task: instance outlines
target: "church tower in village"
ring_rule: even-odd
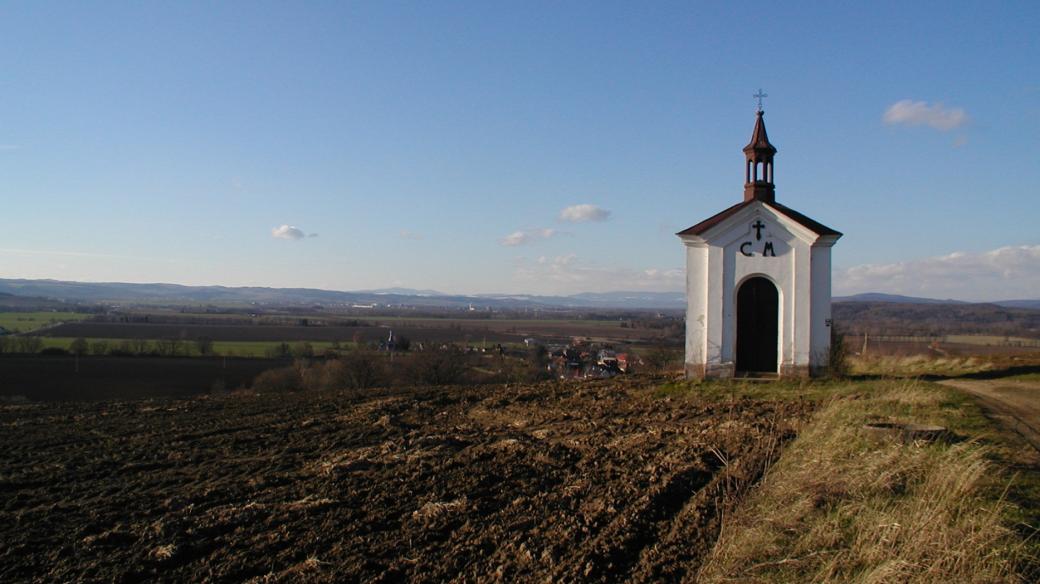
[[[677,234],[685,245],[687,271],[686,288],[687,302],[685,368],[687,378],[750,376],[807,376],[822,373],[828,364],[831,320],[831,247],[843,235],[776,201],[774,178],[775,147],[769,142],[760,103],[750,143],[745,148],[745,180],[743,201]]]

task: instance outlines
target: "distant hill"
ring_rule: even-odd
[[[952,304],[847,301],[833,303],[832,316],[839,331],[849,334],[862,334],[892,336],[928,336],[958,334],[978,334],[1040,338],[1040,310],[1028,308],[1002,306],[994,303],[958,303]]]
[[[39,297],[33,297],[23,296],[0,292],[0,311],[45,310],[73,310],[78,307],[60,301]]]
[[[250,305],[382,305],[449,308],[488,307],[500,309],[557,308],[680,310],[686,306],[684,292],[619,291],[561,296],[514,294],[451,295],[428,289],[390,288],[356,291],[340,291],[305,288],[190,286],[173,284],[97,283],[49,280],[0,279],[0,300],[6,297],[34,297],[36,302],[67,303],[110,303]],[[872,304],[958,306],[984,305],[1020,309],[1040,309],[1040,300],[1013,300],[990,303],[970,303],[954,300],[943,300],[879,293],[865,293],[834,298],[835,305],[863,303]],[[8,300],[21,303],[25,300]]]
[[[868,293],[863,293],[850,296],[835,297],[831,300],[834,302],[883,302],[913,304],[962,304],[966,302],[949,299],[944,300],[928,298],[907,296],[873,292]]]
[[[1040,310],[1040,299],[1035,300],[1008,300],[995,302],[994,304],[1005,307],[1018,308],[1023,308]]]
[[[421,296],[450,296],[447,294],[433,290],[426,290],[406,288],[396,287],[384,288],[358,291],[358,293],[366,293],[384,295]]]
[[[579,301],[608,306],[623,306],[628,305],[655,308],[686,308],[686,297],[685,292],[640,292],[622,291],[620,292],[590,293],[577,294],[569,297]]]
[[[599,293],[582,293],[566,296],[553,296],[502,294],[488,294],[478,295],[479,298],[487,298],[536,305],[579,308],[612,308],[672,310],[686,308],[685,292],[660,292],[618,291]]]
[[[162,304],[167,303],[291,305],[400,305],[422,307],[454,307],[531,308],[544,307],[565,308],[676,309],[686,306],[684,293],[628,292],[589,293],[570,296],[551,296],[507,294],[451,295],[432,290],[420,290],[404,288],[389,288],[359,291],[339,291],[304,288],[235,287],[215,286],[189,286],[159,283],[121,283],[111,282],[95,283],[48,280],[0,279],[0,293],[45,298],[63,302],[124,303]]]
[[[986,302],[971,302],[949,299],[937,299],[872,292],[833,298],[833,302],[837,303],[844,302],[878,302],[908,304],[939,304],[954,305],[977,304],[987,304],[1010,308],[1040,309],[1040,299],[1006,300]]]
[[[473,297],[453,296],[429,296],[383,292],[347,292],[305,288],[234,287],[216,286],[189,286],[159,283],[91,283],[48,280],[22,280],[0,279],[0,292],[28,296],[35,296],[65,301],[105,303],[191,303],[228,304],[341,305],[364,304],[403,304],[419,306],[466,306],[474,301]]]

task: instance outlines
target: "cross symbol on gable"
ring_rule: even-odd
[[[761,230],[767,226],[762,223],[760,219],[756,219],[756,222],[750,226],[756,231],[756,240],[761,240]]]

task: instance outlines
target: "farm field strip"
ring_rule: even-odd
[[[46,330],[42,336],[73,338],[80,337],[95,338],[144,339],[178,339],[189,341],[204,337],[217,341],[269,341],[350,342],[356,337],[367,342],[386,340],[392,328],[387,326],[330,327],[320,326],[222,325],[82,322],[66,324]],[[480,330],[393,327],[393,333],[398,336],[406,336],[415,341],[427,340],[436,342],[461,340],[467,337],[476,341],[486,338],[488,342],[511,341],[522,341],[522,335]]]
[[[357,340],[367,342],[377,342],[388,337],[391,330],[398,337],[404,336],[415,342],[513,343],[522,342],[525,338],[534,337],[543,341],[566,342],[575,337],[589,338],[614,342],[660,341],[663,332],[655,329],[630,329],[621,327],[580,324],[561,325],[552,321],[528,321],[522,326],[496,324],[492,327],[479,321],[467,327],[442,321],[425,323],[406,323],[396,324],[378,321],[369,326],[323,326],[249,325],[88,322],[69,323],[44,330],[40,336],[69,338],[178,339],[189,341],[202,337],[218,341],[311,341],[343,342]]]
[[[0,327],[10,332],[28,332],[54,323],[80,321],[93,315],[85,313],[39,311],[41,312],[0,312]]]
[[[7,549],[0,580],[123,580],[127,579],[242,580],[257,577],[336,580],[582,580],[612,578],[639,581],[677,580],[692,574],[713,542],[732,488],[757,480],[766,464],[764,443],[774,452],[812,408],[804,401],[752,401],[723,405],[654,398],[641,388],[604,382],[596,384],[556,384],[214,397],[182,400],[0,406],[0,438],[7,447],[0,453],[0,540]]]
[[[515,327],[559,326],[563,327],[572,326],[604,328],[621,328],[622,320],[574,319],[544,319],[452,318],[420,317],[399,317],[377,316],[366,317],[362,315],[358,319],[373,323],[392,324],[406,323],[411,324],[426,324],[438,326],[451,325],[458,325],[466,327],[486,327],[496,329]]]
[[[284,341],[213,341],[213,352],[221,356],[234,357],[267,357],[271,351],[277,349]],[[330,341],[292,341],[288,344],[292,347],[305,342],[309,344],[317,355],[329,349],[344,351],[349,351],[357,348],[354,342],[341,342],[337,344]],[[43,348],[59,348],[68,350],[76,338],[70,337],[41,337]],[[118,349],[123,342],[131,339],[119,338],[108,338],[84,337],[88,344],[103,343],[110,349]],[[183,340],[183,345],[180,350],[186,355],[199,355],[194,339]],[[138,339],[154,343],[157,339]]]

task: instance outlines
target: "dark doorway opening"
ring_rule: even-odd
[[[776,286],[766,278],[754,277],[745,281],[738,290],[737,299],[736,371],[744,373],[776,373],[778,369],[778,330],[779,296]]]

